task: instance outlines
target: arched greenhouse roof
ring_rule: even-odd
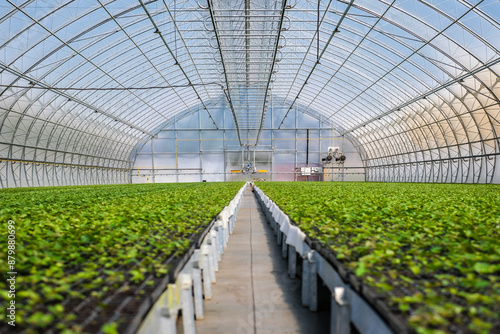
[[[320,121],[335,128],[339,134],[353,138],[366,166],[385,168],[407,164],[451,164],[467,160],[460,172],[488,182],[493,176],[500,149],[500,2],[496,0],[469,1],[365,0],[338,1],[194,0],[115,1],[103,0],[4,0],[0,5],[0,156],[3,161],[49,163],[62,166],[127,170],[131,166],[134,148],[190,110],[202,110],[209,116],[215,129],[219,127],[213,115],[222,101],[233,119],[240,144],[257,145],[271,104],[282,109],[280,128],[293,109],[306,113],[314,111]],[[7,167],[0,167],[0,173],[7,174]]]

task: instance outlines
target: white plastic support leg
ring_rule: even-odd
[[[309,298],[309,310],[315,313],[318,309],[318,298],[317,275],[317,266],[316,261],[312,258],[311,254],[308,259],[309,267],[309,285],[310,289]],[[312,253],[311,251],[310,254]]]
[[[159,319],[159,327],[161,330],[160,334],[176,334],[176,318],[177,310],[171,310],[167,307],[162,307],[160,310],[161,317]]]
[[[283,233],[282,248],[282,258],[285,259],[287,258],[288,254],[288,245],[286,244],[286,240],[287,236],[284,234]]]
[[[200,320],[204,318],[203,301],[203,296],[201,276],[201,271],[200,264],[199,260],[193,260],[193,268],[192,272],[193,278],[194,302],[195,306],[195,312],[196,320]],[[199,259],[199,250],[195,250],[195,258]],[[197,251],[198,257],[196,254]]]
[[[331,334],[350,334],[350,311],[349,300],[348,296],[349,290],[347,287],[335,287],[332,295],[331,308]]]
[[[214,250],[215,246],[212,241],[212,237],[207,239],[207,244],[209,248],[209,255],[208,253],[209,262],[210,278],[212,283],[216,283],[216,270],[215,266],[216,262],[218,264],[216,260],[216,256]]]
[[[295,247],[289,245],[288,250],[288,265],[289,275],[292,279],[296,277],[296,254]]]
[[[223,226],[224,238],[224,248],[228,247],[227,246],[229,235],[229,229],[228,227],[224,228]]]
[[[219,271],[218,270],[218,254],[217,239],[216,241],[217,235],[215,231],[211,231],[210,233],[210,237],[209,242],[211,249],[211,253],[213,254],[212,258],[213,260],[212,262],[214,270],[214,278],[215,276],[215,272]]]
[[[302,266],[302,305],[306,307],[310,305],[309,299],[310,295],[310,289],[311,291],[310,284],[310,264],[306,255],[303,257]]]
[[[230,228],[229,233],[232,234],[233,234],[233,232],[235,224],[236,212],[230,217],[230,221],[229,228]]]
[[[218,228],[216,227],[214,227],[212,231],[214,246],[216,250],[215,255],[216,253],[217,271],[218,269],[218,262],[221,261],[221,256],[220,243],[219,238],[220,240],[220,236],[218,232]]]
[[[200,249],[202,260],[202,269],[203,283],[204,295],[205,299],[211,299],[212,297],[212,282],[210,270],[209,249],[209,245],[202,245]]]
[[[221,261],[221,256],[224,252],[223,230],[221,221],[220,223],[219,221],[217,224],[217,226],[215,229],[217,233],[217,243],[219,251],[218,254],[219,254],[218,261]]]
[[[190,274],[181,274],[179,277],[180,287],[182,314],[184,334],[196,334],[193,303],[192,292],[192,278]]]

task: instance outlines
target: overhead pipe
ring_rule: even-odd
[[[285,16],[285,11],[287,8],[287,0],[283,0],[283,3],[281,12],[281,16],[278,29],[278,35],[276,41],[271,68],[267,82],[266,87],[264,98],[265,102],[267,99],[268,93],[271,82],[275,64],[277,59],[277,57],[279,50],[279,45],[284,18]],[[255,146],[257,145],[264,125],[264,117],[267,106],[264,102],[262,110],[261,124],[257,133],[257,137],[255,142]]]
[[[334,37],[336,33],[340,32],[339,28],[342,22],[346,18],[347,14],[354,2],[354,0],[350,0],[350,1],[345,10],[343,14],[340,18],[335,27],[333,31],[325,45],[325,46],[319,55],[317,61],[315,62],[306,79],[299,90],[299,91],[291,104],[289,108],[278,127],[280,129],[284,122],[300,95],[316,68],[330,44]],[[328,7],[329,7],[332,1],[330,1]]]
[[[242,145],[241,137],[240,135],[240,131],[237,118],[234,108],[229,89],[230,89],[229,85],[229,81],[226,72],[226,67],[223,56],[221,46],[219,35],[216,25],[215,18],[214,9],[212,5],[212,0],[207,0],[207,5],[210,15],[216,39],[219,52],[221,59],[221,63],[223,67],[224,72],[224,76],[226,84],[226,89],[223,90],[225,96],[229,104],[230,110],[232,115],[234,119],[236,130],[238,138],[239,144]]]

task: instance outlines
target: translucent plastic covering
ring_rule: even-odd
[[[496,1],[385,1],[357,0],[319,2],[319,30],[314,21],[318,16],[318,2],[298,1],[294,8],[286,11],[292,26],[290,30],[282,33],[287,42],[279,69],[292,74],[278,73],[273,94],[283,96],[290,104],[290,108],[297,103],[320,112],[337,125],[340,132],[351,135],[356,138],[371,180],[392,181],[465,182],[492,182],[495,170],[495,162],[499,154],[500,108],[500,63],[500,3]]]
[[[221,128],[214,115],[222,109],[232,118],[239,145],[259,145],[270,103],[278,103],[282,110],[277,128],[287,127],[287,119],[299,112],[316,116],[320,122],[351,138],[362,156],[369,180],[449,182],[492,182],[498,169],[500,118],[500,1],[430,0],[283,1],[259,0],[116,0],[3,0],[0,6],[0,186],[127,182],[138,149],[162,129],[170,126],[183,116],[201,110],[209,120],[211,129]]]

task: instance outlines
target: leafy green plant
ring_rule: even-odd
[[[16,221],[16,229],[16,297],[16,330],[27,329],[32,332],[42,332],[55,327],[64,332],[86,332],[81,326],[83,314],[90,313],[99,306],[104,310],[108,307],[104,301],[109,297],[137,290],[145,293],[153,291],[160,280],[149,281],[140,288],[147,277],[164,277],[170,269],[166,261],[175,256],[181,256],[196,241],[196,237],[236,194],[244,183],[203,183],[116,185],[4,189],[0,190],[3,205],[0,209],[0,221],[6,224],[10,220]],[[7,254],[0,251],[0,271],[8,272]],[[0,308],[5,308],[9,298],[3,292],[0,296]],[[116,324],[110,324],[102,328],[103,332],[113,333]],[[7,227],[1,231],[2,244],[7,245]],[[0,281],[0,291],[6,291],[6,281]],[[93,308],[77,306],[84,301]]]
[[[500,330],[500,185],[424,184],[394,183],[335,183],[263,182],[257,184],[308,236],[320,242],[324,249],[328,249],[348,268],[352,270],[362,281],[385,295],[387,303],[406,317],[410,326],[420,333],[437,333],[456,332],[458,327],[462,332],[487,333],[493,329]]]
[[[102,328],[102,332],[106,334],[118,334],[117,327],[117,323],[115,322],[111,323],[109,323],[105,324]]]

